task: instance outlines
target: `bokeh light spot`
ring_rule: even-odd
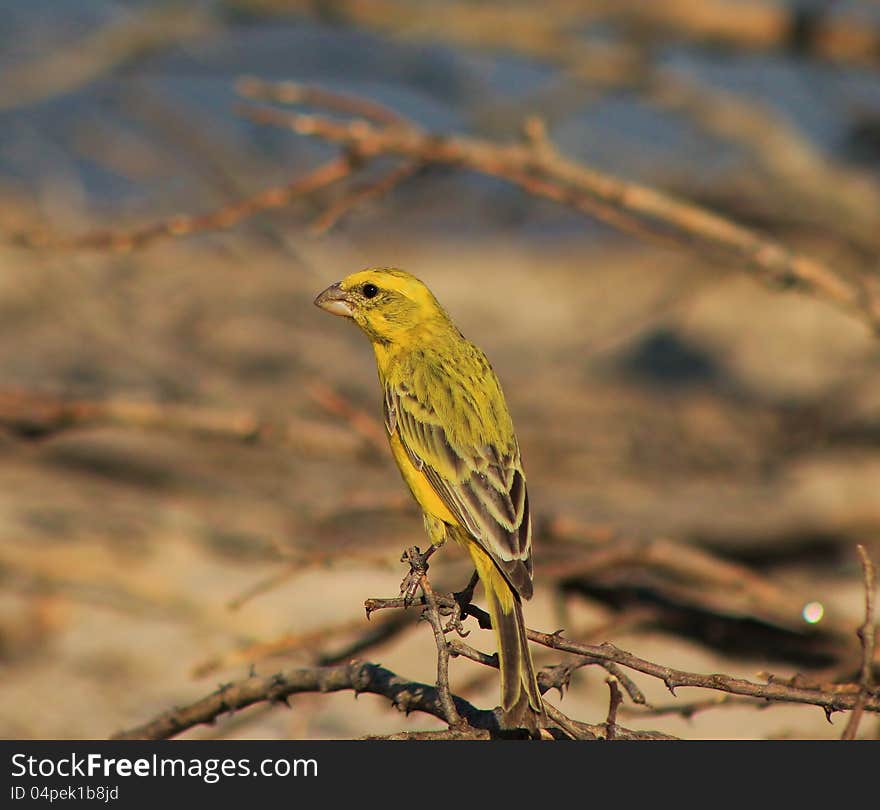
[[[810,624],[815,624],[821,621],[824,615],[824,607],[821,602],[811,601],[804,606],[802,614],[805,621]]]

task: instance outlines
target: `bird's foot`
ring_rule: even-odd
[[[449,620],[443,628],[444,633],[455,631],[460,638],[464,638],[468,636],[470,632],[464,628],[463,622],[467,615],[466,610],[462,608],[460,604],[456,601],[455,605],[451,609],[451,615]]]
[[[474,591],[478,581],[478,575],[475,571],[466,587],[462,590],[451,594],[455,604],[451,607],[451,615],[450,619],[444,628],[445,634],[454,630],[462,638],[466,637],[470,631],[464,629],[463,622],[469,615],[468,609],[470,607]]]
[[[429,568],[428,560],[435,550],[437,546],[432,546],[423,554],[416,545],[407,549],[401,557],[401,561],[410,564],[410,571],[404,578],[401,584],[400,592],[406,607],[410,606]]]

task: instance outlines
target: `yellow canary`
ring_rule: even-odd
[[[526,635],[521,600],[532,596],[531,524],[526,482],[514,429],[498,379],[482,351],[463,336],[427,287],[411,274],[394,268],[371,268],[352,274],[320,293],[314,304],[333,314],[353,319],[372,342],[384,398],[384,415],[393,457],[422,512],[426,531],[434,548],[451,536],[469,552],[484,590],[498,645],[503,726],[537,731],[544,715]]]

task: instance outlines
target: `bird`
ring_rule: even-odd
[[[384,421],[393,457],[421,512],[432,552],[451,538],[469,553],[484,591],[497,643],[501,688],[501,728],[525,730],[538,737],[545,714],[526,635],[521,603],[533,594],[532,532],[526,479],[514,427],[499,380],[482,350],[466,339],[426,285],[410,273],[393,267],[371,267],[351,274],[321,292],[313,302],[326,312],[353,320],[372,344],[382,392]]]

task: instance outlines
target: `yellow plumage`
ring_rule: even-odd
[[[543,710],[526,637],[520,601],[532,595],[531,526],[525,478],[513,426],[500,385],[483,352],[464,338],[424,283],[404,271],[388,268],[372,268],[351,275],[321,293],[315,303],[330,312],[352,318],[372,342],[384,396],[384,412],[392,453],[403,477],[423,513],[426,530],[435,547],[451,536],[469,552],[484,588],[498,643],[502,710],[506,726],[537,729]]]

